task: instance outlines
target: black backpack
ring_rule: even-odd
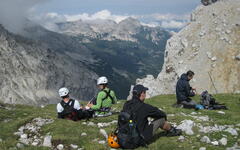
[[[212,95],[207,92],[209,91],[204,91],[203,93],[202,91],[200,102],[200,104],[204,106],[205,109],[227,109],[227,107],[223,104],[219,104],[221,103],[216,102],[216,100]]]
[[[65,117],[70,119],[75,120],[77,119],[77,114],[76,116],[77,113],[75,109],[74,110],[74,106],[75,100],[71,99],[70,99],[68,103],[66,103],[62,100],[60,104],[61,104],[61,105],[64,109],[62,113],[63,113],[64,117],[65,119]]]
[[[146,146],[146,142],[144,141],[144,137],[140,134],[136,123],[136,113],[142,105],[141,103],[139,104],[131,110],[128,110],[130,109],[120,112],[120,113],[118,117],[118,127],[117,131],[118,143],[123,149],[132,149],[136,148],[140,146]]]

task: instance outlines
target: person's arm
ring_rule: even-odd
[[[94,110],[99,110],[101,107],[102,103],[102,99],[106,96],[105,92],[102,92],[102,91],[98,93],[96,105],[92,105],[91,108]]]
[[[186,84],[186,90],[189,97],[191,97],[195,96],[195,94],[192,90],[192,88],[188,82]]]
[[[117,102],[117,98],[114,91],[112,91],[113,95],[112,93],[113,97],[113,104],[116,104]]]
[[[148,104],[146,106],[145,104],[148,114],[148,116],[153,118],[156,119],[165,118],[167,121],[167,117],[165,113],[157,108],[158,107],[154,107]]]
[[[75,100],[74,107],[74,109],[79,110],[80,110],[80,105],[78,101],[79,100]]]
[[[60,103],[58,105],[57,103],[57,108],[58,118],[62,118],[63,120],[64,116],[63,110],[64,110]]]

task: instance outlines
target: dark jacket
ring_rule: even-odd
[[[192,92],[192,87],[190,86],[188,78],[186,74],[182,74],[180,79],[179,79],[177,83],[176,88],[177,103],[179,104],[183,101],[188,101],[188,103],[191,99],[188,97],[192,97],[196,95]]]
[[[160,110],[156,107],[154,107],[151,105],[145,103],[138,99],[138,98],[135,97],[131,100],[126,102],[123,107],[123,111],[126,110],[131,110],[140,104],[142,104],[141,105],[137,111],[136,109],[136,117],[137,127],[139,131],[144,137],[147,143],[152,138],[153,134],[153,124],[149,125],[148,122],[147,118],[150,117],[154,118],[155,119],[165,118],[166,120],[166,114]]]

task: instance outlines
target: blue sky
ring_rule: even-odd
[[[112,12],[113,14],[124,15],[128,14],[129,15],[142,15],[156,13],[160,13],[164,14],[168,13],[177,14],[185,14],[191,12],[199,3],[200,5],[200,0],[50,0],[41,5],[38,6],[37,9],[40,12],[55,12],[61,14],[68,14],[89,13],[91,14],[106,9]]]

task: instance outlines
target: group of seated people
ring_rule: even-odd
[[[58,118],[65,118],[70,119],[76,121],[76,120],[85,119],[91,118],[97,116],[106,116],[111,115],[111,106],[116,103],[117,99],[114,92],[108,88],[108,79],[105,77],[100,77],[97,81],[97,85],[100,90],[95,99],[91,101],[85,106],[81,106],[78,101],[70,98],[68,89],[64,87],[59,90],[59,94],[62,99],[63,100],[59,103],[57,105]],[[144,103],[146,97],[146,93],[148,88],[139,84],[134,86],[132,93],[133,94],[132,99],[126,102],[123,107],[123,111],[125,111],[133,109],[136,116],[138,130],[145,139],[145,141],[150,141],[153,137],[157,130],[160,128],[166,131],[168,136],[176,136],[181,135],[182,130],[174,128],[167,120],[167,116],[164,112],[153,106],[149,104]],[[186,73],[182,74],[181,78],[177,81],[176,90],[177,104],[182,106],[185,108],[195,108],[196,103],[189,98],[196,94],[196,90],[190,86],[189,81],[194,77],[194,72],[189,71]],[[152,117],[153,121],[149,122],[148,117]]]
[[[100,77],[97,81],[98,88],[100,89],[99,94],[98,92],[97,97],[92,99],[85,107],[81,105],[78,101],[70,98],[69,91],[66,87],[59,89],[59,95],[62,99],[62,101],[61,102],[57,104],[57,108],[58,118],[74,120],[74,121],[82,119],[86,119],[97,116],[99,117],[102,116],[107,116],[111,115],[110,109],[111,109],[112,104],[115,104],[117,100],[114,91],[109,89],[108,86],[108,79],[105,77]]]

